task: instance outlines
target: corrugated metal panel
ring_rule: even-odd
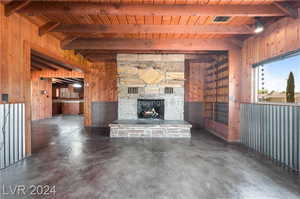
[[[2,169],[17,162],[17,161],[22,160],[25,156],[25,112],[24,110],[26,105],[22,104],[0,104],[0,169]]]
[[[298,172],[299,174],[300,168],[300,107],[298,106],[264,104],[241,104],[241,141],[243,144],[256,151],[262,153],[277,163],[283,166]]]

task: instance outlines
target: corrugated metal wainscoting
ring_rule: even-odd
[[[300,119],[300,107],[298,106],[263,104],[241,104],[241,142],[245,145],[258,152],[262,153],[280,165],[291,169],[299,173],[300,169]]]
[[[17,162],[17,161],[22,160],[25,156],[25,104],[0,104],[0,169],[2,169]]]

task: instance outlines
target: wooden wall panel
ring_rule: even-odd
[[[85,73],[85,100],[84,98],[85,104],[84,110],[85,112],[85,125],[89,126],[92,124],[91,111],[92,107],[92,102],[117,102],[117,65],[115,61],[113,62],[100,62],[93,65],[88,72]]]
[[[51,79],[45,79],[41,80],[38,73],[32,73],[31,84],[31,118],[32,120],[36,120],[48,118],[52,117],[52,83]],[[45,91],[48,93],[43,94],[42,95],[41,91]]]
[[[25,18],[17,14],[13,14],[8,17],[4,17],[4,5],[0,3],[0,80],[0,95],[4,93],[9,94],[9,103],[21,102],[25,102],[26,106],[25,108],[26,122],[26,154],[31,155],[31,129],[30,125],[31,119],[31,110],[30,103],[31,99],[30,90],[30,53],[32,48],[42,53],[44,53],[54,58],[58,58],[60,60],[84,70],[90,66],[91,64],[78,55],[75,55],[73,51],[65,51],[60,48],[60,41],[52,36],[50,35],[45,35],[41,37],[38,34],[38,27],[34,24],[33,24]]]
[[[187,62],[186,60],[185,80],[186,78],[185,85],[185,101],[188,102],[203,102],[204,100],[204,94],[203,96],[204,88],[204,71],[207,65],[207,63],[201,63]]]
[[[71,103],[62,103],[62,112],[63,114],[72,115],[76,115],[80,114],[80,103],[73,103],[69,102]]]
[[[55,55],[61,60],[65,60],[65,61],[83,69],[91,65],[79,55],[75,55],[73,51],[65,51],[60,48],[60,41],[52,36],[50,35],[45,35],[41,37],[38,34],[38,27],[30,22],[25,18],[17,14],[14,14],[9,17],[4,17],[4,5],[0,4],[0,13],[1,19],[0,26],[1,38],[0,36],[1,54],[0,62],[1,68],[0,78],[1,82],[0,87],[0,93],[8,93],[9,95],[10,102],[25,102],[25,74],[26,70],[24,62],[24,56],[28,52],[24,52],[24,43],[27,42],[29,46],[29,51],[34,46],[35,49],[40,49],[46,52],[50,56]]]
[[[241,49],[236,49],[234,50],[230,50],[229,53],[229,89],[228,96],[229,106],[228,127],[228,135],[226,139],[227,141],[232,142],[236,142],[240,140],[240,113],[241,91],[241,79],[243,79],[241,71],[242,64],[241,53]]]
[[[267,59],[292,51],[300,49],[300,19],[284,18],[266,28],[264,32],[258,35],[251,37],[245,41],[242,50],[242,60],[243,60],[241,72],[243,76],[241,83],[241,102],[252,102],[253,100],[251,96],[252,80],[252,65]]]

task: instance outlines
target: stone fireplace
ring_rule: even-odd
[[[191,136],[190,131],[191,125],[183,120],[184,116],[184,55],[182,54],[132,54],[117,54],[118,85],[118,120],[110,124],[110,137],[181,137],[188,138]]]
[[[184,114],[184,54],[118,54],[117,59],[118,81],[118,120],[134,120],[143,118],[138,114],[138,108],[141,108],[139,102],[145,102],[149,100],[156,102],[159,100],[163,101],[164,107],[164,116],[157,119],[174,120],[183,120]]]

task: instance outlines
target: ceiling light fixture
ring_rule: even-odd
[[[74,83],[73,86],[75,88],[81,88],[82,86],[82,85],[78,83]]]
[[[256,21],[255,26],[254,32],[258,34],[259,33],[263,32],[264,30],[264,26],[260,21]]]

